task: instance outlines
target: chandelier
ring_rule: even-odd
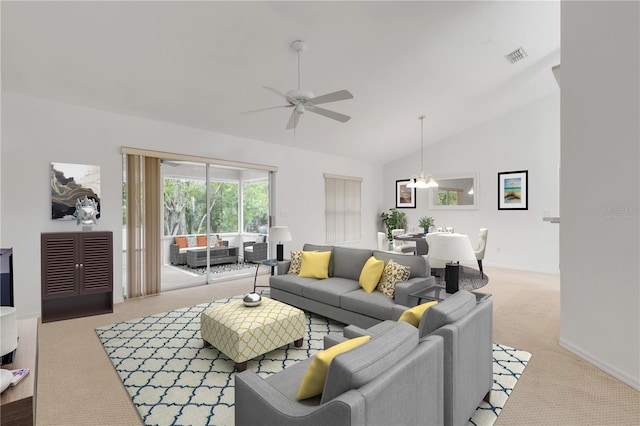
[[[433,188],[439,186],[431,174],[425,176],[424,171],[423,160],[424,156],[423,152],[424,148],[423,133],[423,121],[426,115],[422,115],[417,118],[421,121],[421,157],[420,155],[421,163],[421,173],[417,176],[412,176],[407,186],[409,188]]]

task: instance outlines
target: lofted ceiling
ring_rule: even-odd
[[[560,1],[433,1],[387,2],[373,1],[289,2],[148,1],[132,2],[2,2],[2,89],[14,92],[263,141],[382,163],[420,151],[420,115],[425,114],[424,144],[437,142],[559,90],[550,68],[560,62]],[[284,101],[262,87],[268,85],[284,92],[297,87],[297,55],[289,46],[295,39],[303,39],[309,47],[301,59],[302,86],[318,95],[346,88],[355,98],[322,106],[353,117],[344,124],[308,112],[303,115],[296,133],[285,129],[290,109],[273,109],[243,116],[243,111],[282,105]],[[522,46],[529,56],[511,65],[504,55]]]

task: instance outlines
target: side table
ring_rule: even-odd
[[[436,301],[440,302],[445,300],[453,294],[451,294],[446,292],[445,288],[438,286],[431,286],[424,289],[419,290],[409,294],[409,296],[418,298],[418,304],[420,304],[424,301]],[[490,298],[492,294],[478,292],[476,291],[470,291],[475,295],[477,302]]]
[[[273,277],[274,273],[274,269],[278,264],[278,260],[276,259],[267,259],[257,263],[256,271],[255,275],[254,280],[253,292],[255,293],[257,287],[263,287],[267,288],[270,286],[259,286],[255,283],[257,283],[257,277],[260,266],[262,264],[266,265],[271,267],[271,274]]]

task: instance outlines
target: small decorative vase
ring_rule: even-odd
[[[424,227],[426,228],[423,228],[425,236],[429,231],[429,228],[428,227]]]
[[[261,295],[252,292],[245,295],[243,299],[244,306],[251,307],[257,306],[261,303],[262,299]]]

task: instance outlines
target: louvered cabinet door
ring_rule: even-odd
[[[47,298],[66,297],[78,294],[77,281],[77,275],[79,271],[79,265],[76,252],[77,242],[77,235],[74,233],[58,233],[51,235],[44,234],[41,242],[42,248],[42,297]]]
[[[113,275],[112,232],[48,233],[41,233],[42,322],[46,322],[112,312],[113,308]]]
[[[80,250],[79,255],[80,261],[79,275],[80,293],[98,293],[106,291],[111,291],[112,287],[112,234],[103,232],[93,232],[79,234],[80,242],[79,246]]]

